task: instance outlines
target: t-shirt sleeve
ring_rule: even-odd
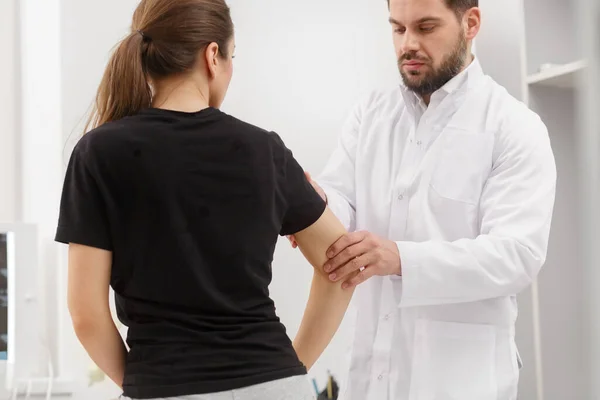
[[[281,168],[280,175],[280,192],[285,196],[285,211],[280,232],[282,236],[294,234],[305,229],[315,223],[322,215],[326,207],[326,203],[315,190],[307,179],[302,168],[294,157],[291,151],[285,145],[279,136],[273,134],[280,152],[280,159],[279,168]]]
[[[86,149],[82,144],[83,138],[75,147],[70,159],[65,176],[60,205],[59,219],[55,239],[59,243],[75,243],[112,251],[112,246],[106,208],[98,182],[90,172],[87,162],[89,162]]]

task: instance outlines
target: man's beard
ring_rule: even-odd
[[[429,72],[419,71],[403,72],[402,65],[403,61],[418,60],[415,53],[407,53],[401,57],[398,63],[399,69],[404,83],[407,88],[419,95],[430,95],[442,87],[453,78],[460,73],[467,57],[467,43],[464,33],[461,33],[457,44],[451,53],[445,57],[440,67]],[[415,81],[409,78],[417,76],[421,74],[421,79]],[[427,64],[432,68],[431,64]]]

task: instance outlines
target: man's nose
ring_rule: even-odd
[[[412,53],[416,52],[419,48],[419,44],[416,35],[413,34],[407,31],[404,35],[401,45],[401,50],[403,54]]]

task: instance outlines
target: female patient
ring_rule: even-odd
[[[134,13],[132,33],[122,41],[110,60],[99,89],[91,131],[84,135],[72,153],[65,180],[56,240],[69,245],[68,304],[77,336],[95,363],[122,388],[127,398],[229,399],[289,400],[313,398],[305,374],[328,344],[340,324],[352,293],[329,281],[319,270],[326,260],[325,250],[346,232],[307,181],[300,166],[279,137],[218,111],[231,79],[235,32],[225,0],[143,0]],[[269,297],[272,258],[278,236],[294,234],[303,253],[316,268],[310,296],[298,336],[292,345]],[[109,285],[115,290],[119,319],[128,327],[128,352],[111,318],[108,300]]]

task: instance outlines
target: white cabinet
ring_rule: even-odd
[[[582,19],[588,16],[590,12],[581,12],[577,0],[481,0],[483,28],[477,44],[478,56],[486,72],[542,117],[548,129],[557,163],[558,179],[557,194],[547,260],[538,280],[532,288],[519,296],[520,315],[517,325],[517,342],[524,364],[521,376],[519,400],[540,400],[588,399],[585,382],[587,368],[585,364],[587,348],[583,339],[586,327],[584,308],[586,280],[585,269],[587,260],[592,261],[583,249],[584,239],[591,234],[590,227],[585,233],[586,217],[584,206],[593,207],[583,200],[591,177],[582,172],[583,131],[580,122],[583,114],[582,89],[592,67],[588,49],[580,38],[589,38],[590,33],[581,31]],[[598,0],[580,0],[589,2],[588,9]],[[596,99],[596,113],[600,113]]]

